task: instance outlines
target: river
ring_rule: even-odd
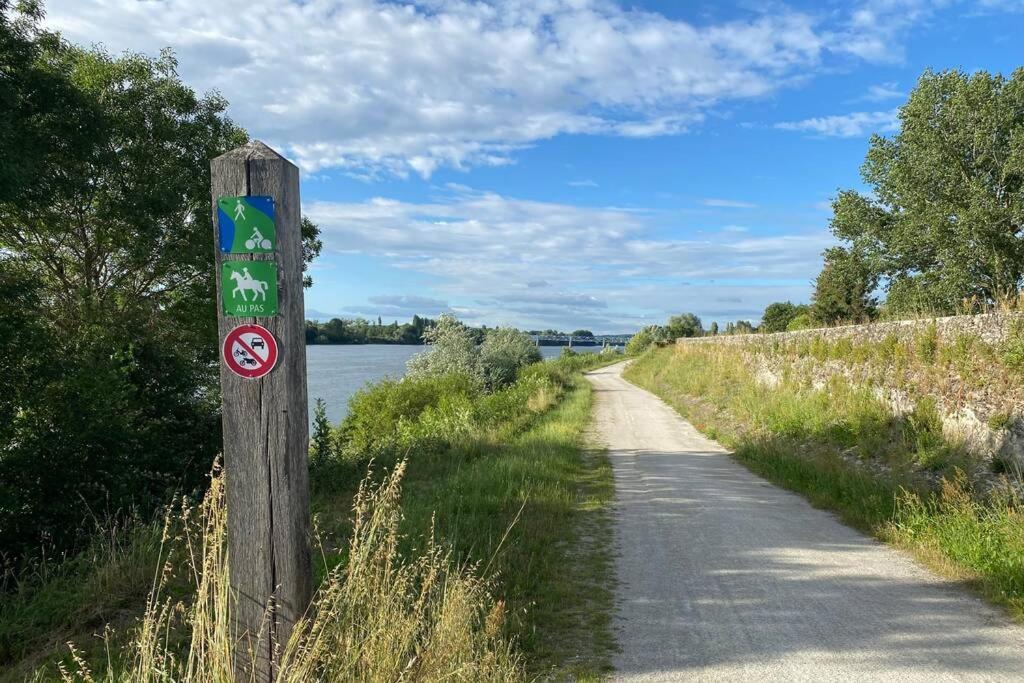
[[[333,425],[344,419],[350,397],[363,386],[387,377],[398,378],[404,375],[406,363],[411,356],[424,350],[425,346],[403,345],[307,345],[307,375],[310,421],[312,418],[316,398],[323,398],[326,403],[327,417]],[[539,348],[545,358],[557,357],[561,352],[562,347],[546,346]],[[582,346],[573,349],[580,352],[600,352],[601,346]]]

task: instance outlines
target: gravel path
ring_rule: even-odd
[[[617,588],[616,638],[621,649],[614,662],[618,680],[927,681],[1024,680],[1024,628],[1012,625],[997,611],[956,585],[933,576],[904,555],[839,523],[830,513],[813,508],[801,498],[767,483],[732,460],[720,445],[705,438],[657,397],[621,379],[622,364],[589,373],[595,392],[596,431],[609,448],[617,491],[615,520]]]

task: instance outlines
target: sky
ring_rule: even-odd
[[[772,301],[808,302],[823,250],[835,242],[829,232],[830,200],[841,188],[865,189],[858,173],[872,135],[898,131],[898,108],[925,68],[1009,73],[1024,63],[1024,0],[863,0],[856,2],[745,2],[569,0],[422,0],[48,0],[46,24],[76,43],[151,54],[173,48],[183,80],[199,92],[217,90],[228,99],[231,118],[300,166],[303,212],[321,226],[324,248],[305,299],[308,317],[381,317],[386,321],[451,312],[467,323],[622,334],[686,311],[710,321],[756,320]]]

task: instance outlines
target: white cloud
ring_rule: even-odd
[[[901,99],[906,97],[906,93],[898,87],[897,82],[888,82],[870,86],[866,94],[860,98],[860,100],[878,102],[893,99]]]
[[[561,134],[595,134],[638,137],[678,134],[699,123],[719,103],[767,95],[815,72],[829,54],[857,54],[866,59],[889,59],[885,51],[898,42],[892,33],[906,23],[889,19],[895,11],[868,8],[850,15],[809,14],[777,5],[768,11],[725,22],[697,25],[601,0],[525,0],[501,3],[442,0],[403,4],[381,0],[176,0],[170,3],[129,0],[48,0],[48,24],[78,43],[104,42],[113,51],[129,49],[153,54],[164,45],[176,49],[184,77],[199,89],[219,89],[229,99],[233,118],[298,161],[307,173],[335,167],[369,179],[384,174],[429,176],[440,166],[459,168],[508,164],[515,150]],[[864,41],[876,40],[882,26],[885,45],[873,47]],[[867,6],[901,4],[888,0]]]
[[[598,187],[598,183],[592,180],[588,179],[581,180],[569,181],[567,185],[574,187],[590,187],[594,188]]]
[[[743,209],[756,208],[757,205],[751,202],[736,200],[716,198],[708,198],[701,200],[701,204],[709,207],[726,208],[741,208]]]
[[[898,110],[894,109],[887,111],[865,112],[857,112],[846,114],[811,118],[794,122],[783,122],[775,124],[777,129],[805,132],[824,137],[860,137],[876,133],[889,133],[897,131],[899,127]]]
[[[321,226],[327,251],[342,250],[370,256],[391,267],[427,276],[435,302],[472,305],[479,319],[490,324],[512,324],[525,327],[580,326],[609,331],[634,329],[671,313],[689,310],[719,319],[756,318],[765,305],[776,299],[807,300],[809,283],[820,267],[820,253],[834,241],[826,231],[760,236],[736,228],[710,229],[669,224],[667,214],[607,207],[588,207],[518,199],[461,187],[430,202],[418,203],[379,198],[354,203],[312,202],[303,210]],[[726,306],[715,299],[725,292],[743,303]]]

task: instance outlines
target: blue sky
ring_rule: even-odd
[[[860,187],[859,168],[872,133],[892,134],[898,127],[897,109],[924,68],[1009,72],[1023,63],[1024,0],[864,0],[860,2],[705,2],[558,0],[384,2],[380,0],[221,0],[49,0],[47,23],[76,42],[155,54],[162,46],[175,49],[183,78],[200,92],[216,88],[229,99],[232,118],[301,166],[303,211],[322,226],[325,248],[305,300],[309,316],[381,316],[386,320],[451,312],[473,324],[628,332],[679,312],[694,311],[706,322],[758,318],[765,305],[778,300],[807,301],[829,234],[829,200],[839,188]]]

